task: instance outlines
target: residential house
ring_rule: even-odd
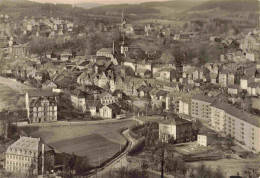
[[[165,68],[161,69],[158,73],[159,73],[159,76],[155,78],[159,80],[172,82],[172,78],[173,79],[176,72],[174,69],[170,68]]]
[[[87,105],[91,116],[94,117],[98,117],[99,115],[99,111],[102,106],[103,108],[103,106],[99,100],[95,100],[97,101],[90,102],[89,101]]]
[[[70,99],[71,97],[72,106],[80,112],[86,112],[87,108],[87,106],[88,102],[92,102],[94,101],[94,97],[90,94],[88,94],[80,89],[76,89],[72,91],[71,90],[71,95]]]
[[[103,56],[109,58],[113,58],[113,49],[111,48],[102,48],[96,52],[96,56]]]
[[[228,87],[228,94],[233,95],[238,95],[238,94],[240,91],[240,86],[238,85],[231,85],[229,86]]]
[[[87,85],[92,85],[94,81],[93,82],[93,78],[97,75],[93,74],[92,74],[85,72],[84,72],[78,76],[77,80],[77,84],[84,86]]]
[[[102,105],[108,105],[116,102],[117,101],[115,96],[114,96],[111,94],[107,92],[104,92],[100,94],[99,97],[100,100]]]
[[[144,85],[140,86],[141,87],[137,88],[138,96],[140,97],[144,97],[148,95],[149,95],[150,91],[154,88],[147,86],[142,86]]]
[[[218,81],[220,86],[223,87],[228,87],[230,85],[234,85],[235,83],[235,73],[234,71],[224,70],[220,72],[219,75]]]
[[[216,73],[210,73],[210,83],[215,84],[219,83],[219,79],[218,81],[219,75]],[[223,76],[222,75],[222,77],[223,77]],[[224,82],[223,81],[223,83],[224,83]]]
[[[42,88],[45,89],[58,88],[58,86],[55,82],[50,80],[46,80],[46,81],[42,83]]]
[[[212,144],[214,144],[215,139],[217,139],[216,137],[218,136],[215,134],[205,133],[207,134],[198,134],[197,137],[197,142],[199,146],[204,146],[206,147]]]
[[[157,90],[159,89],[155,88],[151,90],[150,93],[151,97],[151,101],[153,105],[154,106],[164,109],[166,109],[166,100],[167,94],[170,92],[162,90]]]
[[[247,89],[247,93],[252,96],[255,96],[260,95],[260,82],[251,82],[253,83],[249,83]]]
[[[192,124],[192,122],[182,119],[176,116],[176,117],[167,118],[159,123],[159,139],[167,143],[171,138],[178,143],[184,143],[182,142],[192,141],[194,138],[194,134]]]
[[[243,90],[247,90],[249,83],[255,82],[254,81],[254,76],[244,75],[240,80],[240,86]]]
[[[49,90],[31,90],[27,92],[25,97],[26,101],[27,116],[29,120],[30,123],[35,123],[52,122],[57,121],[57,109],[56,94]]]
[[[119,76],[115,76],[117,77],[114,79],[112,78],[110,81],[110,89],[113,93],[115,90],[119,90],[124,91],[126,87],[126,85],[123,77]]]
[[[140,61],[136,63],[136,69],[135,74],[137,75],[141,75],[139,76],[144,77],[146,72],[148,71],[151,72],[152,75],[152,63],[149,61],[142,60],[144,61]]]
[[[194,70],[193,73],[193,80],[202,80],[203,78],[203,68],[198,68]]]
[[[110,103],[112,104],[105,105],[99,109],[99,111],[100,117],[110,119],[116,118],[117,116],[121,114],[121,110],[120,106],[119,106],[115,103]]]

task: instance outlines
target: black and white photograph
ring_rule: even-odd
[[[260,0],[0,0],[0,178],[260,178]]]

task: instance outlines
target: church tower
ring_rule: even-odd
[[[122,11],[122,25],[124,29],[126,25],[126,18],[124,16],[124,11]]]

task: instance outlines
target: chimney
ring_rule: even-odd
[[[113,54],[115,54],[115,49],[114,40],[113,43]]]
[[[42,145],[42,175],[44,178],[44,142]]]

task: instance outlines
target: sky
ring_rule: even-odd
[[[45,3],[47,2],[48,3],[52,3],[69,4],[86,3],[91,3],[108,4],[114,4],[131,3],[139,3],[146,2],[157,1],[155,2],[162,1],[167,1],[165,0],[33,0],[33,1]]]

